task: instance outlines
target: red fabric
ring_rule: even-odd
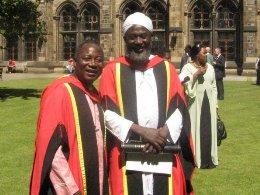
[[[120,148],[118,144],[117,146],[113,147],[112,151],[110,152],[109,159],[109,173],[111,194],[114,195],[122,195],[124,194],[123,181],[122,163],[121,159],[122,157],[122,153],[120,152]]]
[[[185,195],[187,194],[186,190],[186,186],[185,177],[182,166],[179,155],[173,155],[175,156],[176,166],[173,166],[172,174],[173,176],[173,194],[178,195]]]
[[[150,68],[152,68],[157,65],[164,60],[160,57],[156,55],[157,56],[155,56],[150,60],[149,61],[147,64],[140,69],[140,68],[138,69],[144,71]],[[117,58],[114,62],[119,62],[127,66],[131,66],[131,65],[128,59],[122,56],[122,57]]]
[[[12,60],[9,60],[8,63],[8,67],[16,67],[16,62]]]
[[[130,65],[126,58],[122,57],[116,59],[108,64],[104,69],[100,81],[100,86],[99,84],[101,96],[103,98],[108,96],[114,103],[114,104],[118,106],[117,94],[116,89],[116,81],[115,64],[118,62],[122,63],[123,65],[130,66]],[[112,195],[123,195],[123,191],[122,164],[121,159],[122,159],[118,143],[116,144],[111,151],[109,155],[110,179],[110,184]],[[173,172],[174,180],[173,178],[174,191],[176,195],[182,195],[186,194],[186,186],[185,179],[182,166],[178,156],[176,158],[176,167],[173,167]],[[183,90],[174,66],[170,63],[170,72],[171,76],[170,87],[170,100],[178,93],[185,102],[184,94]],[[161,63],[164,60],[158,56],[155,56],[147,65],[144,70],[150,69],[148,68],[153,68]]]
[[[71,76],[67,76],[59,79],[55,81],[44,90],[41,101],[40,106],[40,112],[38,118],[36,137],[35,146],[35,150],[34,163],[31,177],[30,194],[34,195],[38,195],[41,187],[41,183],[42,171],[47,148],[54,131],[58,124],[63,124],[66,128],[68,139],[68,144],[70,148],[70,152],[68,162],[75,181],[79,188],[82,193],[83,189],[83,185],[78,155],[78,149],[76,131],[74,118],[73,111],[70,98],[67,90],[63,83],[72,83],[83,90],[94,101],[99,101],[99,97],[95,92],[91,92],[80,83],[75,77]]]

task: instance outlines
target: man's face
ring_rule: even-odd
[[[134,64],[135,65],[141,66],[146,64],[149,60],[150,53],[150,49],[151,39],[152,33],[145,28],[145,27],[138,25],[134,25],[127,31],[124,37],[124,38],[126,45],[126,55]]]
[[[77,58],[77,61],[75,69],[75,73],[80,81],[86,84],[92,84],[100,75],[102,71],[104,64],[104,56],[103,52],[100,47],[95,44],[90,43],[92,44],[85,44],[81,49]]]
[[[218,55],[220,54],[220,51],[217,47],[215,50],[215,54]]]
[[[199,63],[201,66],[205,66],[207,61],[207,57],[206,56],[207,52],[205,48],[203,46],[197,56],[197,59]]]

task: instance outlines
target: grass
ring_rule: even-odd
[[[228,134],[228,138],[224,140],[219,148],[219,165],[216,169],[210,170],[196,170],[193,182],[196,194],[260,194],[260,189],[259,185],[260,177],[259,164],[260,158],[259,153],[260,125],[259,121],[260,105],[260,87],[252,84],[251,82],[225,82],[225,100],[220,102],[220,110],[222,119],[225,123]],[[30,175],[33,157],[34,147],[35,129],[39,105],[41,91],[52,79],[26,79],[24,80],[17,80],[0,82],[0,152],[1,156],[0,161],[0,194],[28,194]]]

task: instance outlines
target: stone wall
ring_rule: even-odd
[[[107,59],[122,55],[124,52],[124,45],[123,36],[121,31],[122,17],[120,13],[122,6],[126,1],[124,0],[93,0],[100,8],[100,41]],[[189,23],[190,9],[195,1],[196,0],[169,0],[170,5],[169,10],[169,29],[176,29],[169,34],[169,42],[171,43],[172,38],[176,37],[176,45],[170,45],[170,51],[172,56],[172,60],[179,63],[185,45],[192,42],[192,34],[189,29]],[[40,8],[43,14],[43,18],[47,24],[47,41],[38,51],[38,61],[51,61],[55,64],[58,63],[60,50],[59,41],[60,37],[58,31],[58,25],[57,11],[64,2],[72,2],[77,9],[86,1],[82,0],[72,0],[68,1],[60,0],[41,0]],[[260,0],[236,0],[243,3],[243,22],[242,26],[243,32],[243,61],[246,63],[253,63],[260,52]],[[214,5],[220,2],[219,0],[209,0],[208,2]],[[0,53],[0,60],[4,59],[3,49]],[[138,0],[144,5],[150,1],[144,0]],[[4,44],[4,39],[0,36],[0,42]],[[159,0],[162,1],[167,2],[167,0]]]
[[[244,0],[243,5],[243,10],[244,8],[243,15],[243,27],[244,35],[243,33],[244,51],[244,61],[247,62],[254,62],[257,54],[257,52],[259,45],[257,42],[257,27],[258,29],[257,22],[257,1],[253,0]]]

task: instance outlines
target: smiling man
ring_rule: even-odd
[[[99,105],[100,97],[92,83],[100,76],[103,68],[104,56],[101,47],[97,44],[91,41],[87,41],[80,45],[76,53],[76,60],[75,73],[70,75],[65,76],[56,80],[43,91],[37,128],[36,145],[35,155],[30,188],[30,194],[36,195],[41,194],[56,194],[60,195],[75,194],[83,194],[104,195],[108,194],[108,187],[106,170],[105,149],[103,142],[104,132],[103,113]]]
[[[173,65],[159,57],[151,54],[151,41],[153,26],[151,19],[140,12],[137,12],[128,16],[124,22],[123,27],[124,39],[126,47],[125,57],[121,57],[110,63],[104,68],[100,82],[100,90],[102,97],[102,101],[105,111],[105,121],[112,135],[110,142],[111,150],[109,151],[110,177],[110,188],[113,195],[120,195],[124,194],[135,195],[164,195],[168,194],[183,195],[192,191],[189,180],[193,164],[193,156],[189,142],[190,136],[188,124],[188,114],[184,100],[184,94],[179,80]],[[143,152],[134,154],[126,153],[121,147],[122,142],[140,141],[145,144]],[[178,139],[184,152],[180,155],[164,154],[159,153],[164,149],[165,144],[170,143],[177,143]],[[185,167],[189,167],[188,171],[184,173],[183,169],[182,160],[186,162]]]

